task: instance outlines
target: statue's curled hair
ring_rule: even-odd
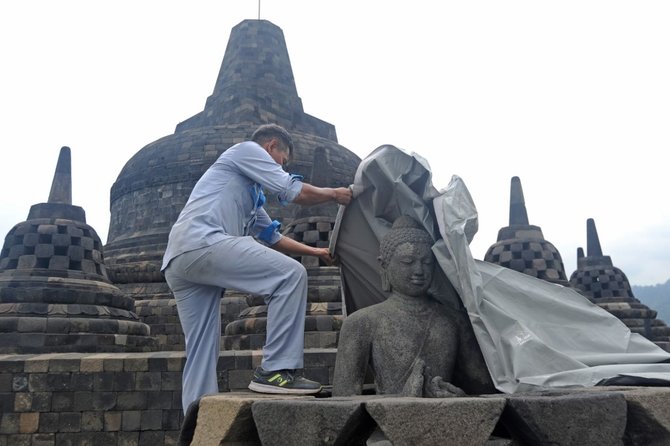
[[[398,246],[404,243],[425,243],[432,247],[434,242],[429,233],[424,229],[412,218],[408,216],[400,216],[394,222],[391,228],[382,238],[380,242],[380,259],[382,266],[386,266],[391,258]]]

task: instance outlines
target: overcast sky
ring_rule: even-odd
[[[420,154],[431,163],[436,188],[446,187],[452,175],[462,176],[479,210],[480,229],[471,246],[475,258],[482,258],[508,220],[511,176],[521,177],[530,223],[541,227],[545,237],[561,251],[568,276],[576,269],[576,248],[586,246],[586,219],[594,217],[603,250],[636,286],[662,283],[670,278],[670,219],[667,150],[670,146],[670,1],[458,1],[262,0],[260,16],[283,28],[297,88],[306,112],[335,125],[340,143],[363,158],[381,144],[391,144]],[[109,191],[125,163],[144,146],[173,132],[176,124],[202,110],[213,88],[232,27],[243,20],[258,18],[258,0],[178,1],[58,1],[2,2],[0,6],[0,121],[3,148],[0,152],[0,237],[26,218],[31,204],[47,201],[59,150],[64,145],[72,148],[73,204],[84,207],[88,222],[106,243],[109,220]]]

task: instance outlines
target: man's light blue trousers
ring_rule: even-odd
[[[217,368],[220,347],[221,327],[220,303],[223,291],[230,289],[263,296],[268,307],[266,337],[261,366],[266,370],[297,369],[303,368],[304,329],[307,295],[307,274],[305,268],[297,261],[257,242],[251,237],[229,237],[208,247],[184,253],[173,259],[165,271],[166,280],[175,297],[181,325],[185,335],[186,361],[182,378],[182,405],[185,413],[189,405],[205,394],[218,393]]]

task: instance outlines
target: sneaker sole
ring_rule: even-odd
[[[286,388],[271,385],[267,385],[258,383],[252,381],[248,387],[251,390],[259,393],[278,394],[306,395],[315,394],[321,392],[321,387],[312,389]]]

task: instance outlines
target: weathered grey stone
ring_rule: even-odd
[[[608,446],[623,445],[623,437],[626,425],[626,401],[623,394],[618,392],[584,393],[563,395],[557,394],[534,395],[530,394],[506,395],[507,403],[502,419],[505,426],[512,436],[519,439],[524,443],[538,446],[585,445],[597,445]]]
[[[318,399],[255,401],[252,406],[252,411],[261,441],[264,446],[303,445],[363,445],[375,426],[374,422],[364,410],[362,399],[346,399],[330,398]]]
[[[149,326],[138,321],[138,317],[133,313],[134,301],[110,283],[104,267],[101,242],[94,229],[86,224],[84,209],[69,204],[70,170],[70,150],[65,146],[60,153],[49,202],[32,206],[27,221],[18,224],[10,231],[0,252],[0,311],[8,319],[20,318],[14,329],[5,323],[0,331],[0,353],[28,353],[86,351],[149,351],[158,348],[157,340],[149,336]]]
[[[505,406],[505,398],[383,398],[371,400],[365,403],[365,409],[371,415],[385,435],[394,446],[449,445],[469,446],[467,445],[483,445],[487,441],[496,425]]]
[[[626,429],[624,437],[624,444],[628,446],[658,446],[670,444],[670,388],[655,388],[643,388],[622,392],[628,404]]]
[[[463,312],[443,304],[432,298],[428,292],[431,285],[436,262],[431,250],[433,241],[429,233],[410,217],[400,215],[380,241],[381,284],[384,289],[391,292],[389,297],[382,302],[359,309],[347,316],[341,328],[333,384],[333,395],[340,396],[361,394],[367,370],[373,375],[377,393],[421,397],[442,397],[493,392],[493,385],[469,321]]]
[[[191,444],[201,446],[219,446],[222,442],[239,446],[261,445],[252,414],[252,404],[258,400],[282,398],[286,399],[291,397],[259,394],[244,392],[206,396],[200,399],[196,427]],[[294,397],[298,398],[314,398],[312,397]]]

